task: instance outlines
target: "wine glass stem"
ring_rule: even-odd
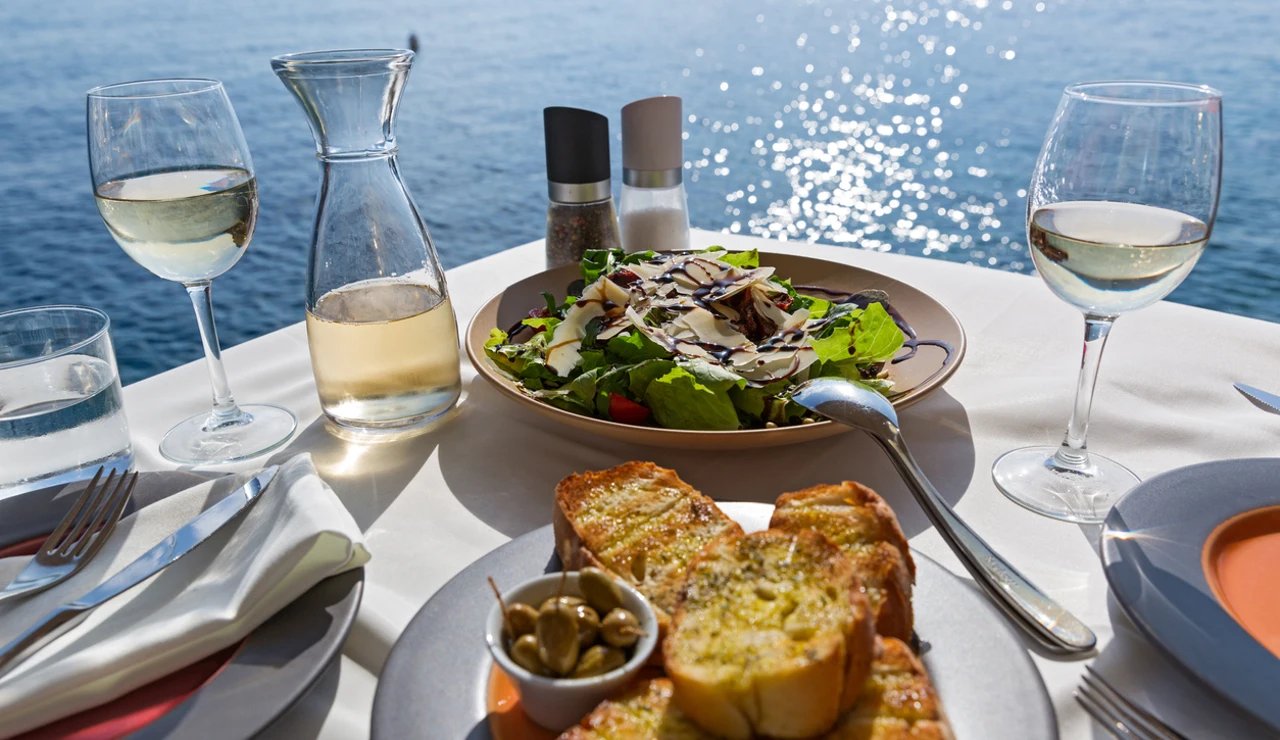
[[[231,393],[222,361],[211,299],[211,281],[202,281],[185,285],[195,311],[205,352],[213,394],[213,408],[209,419],[204,426],[204,431],[213,431],[226,426],[245,423],[251,419],[236,404]]]
[[[1082,470],[1089,467],[1086,441],[1093,397],[1100,363],[1104,348],[1115,317],[1085,314],[1085,336],[1081,366],[1072,416],[1063,443],[1053,458],[1056,463],[1069,469]]]

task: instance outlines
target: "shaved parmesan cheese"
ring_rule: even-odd
[[[797,348],[779,347],[760,351],[746,350],[735,352],[730,359],[733,371],[754,383],[763,384],[790,377],[804,371],[817,360],[817,352],[810,346],[805,346]]]
[[[606,278],[602,277],[585,289],[580,300],[567,310],[565,317],[556,328],[546,351],[546,364],[560,376],[565,377],[581,362],[580,349],[586,326],[593,318],[620,313],[629,302],[630,293]],[[606,308],[606,302],[612,305]]]
[[[670,322],[671,331],[678,338],[713,344],[731,349],[752,346],[748,338],[736,330],[725,320],[717,317],[705,308],[694,308],[680,314]]]
[[[670,265],[666,263],[655,263],[641,262],[636,264],[626,265],[622,268],[630,271],[643,279],[652,279],[664,273]]]
[[[585,335],[585,326],[592,319],[605,313],[599,300],[589,303],[573,306],[566,312],[566,316],[556,328],[546,352],[546,364],[560,376],[565,377],[581,362],[580,348],[582,339]]]

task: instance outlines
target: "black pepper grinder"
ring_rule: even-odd
[[[606,116],[587,110],[565,107],[544,108],[544,126],[549,202],[547,213],[546,259],[547,268],[579,263],[588,249],[620,249],[618,221],[612,197],[608,123]]]

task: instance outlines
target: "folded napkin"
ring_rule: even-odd
[[[363,565],[370,558],[357,525],[304,453],[284,463],[271,485],[246,513],[154,577],[101,606],[81,624],[0,677],[0,739],[8,737],[107,702],[236,643],[285,606],[325,578]],[[80,573],[43,594],[0,605],[0,644],[6,644],[54,608],[82,596],[250,478],[246,474],[204,483],[147,506],[121,521],[98,555]],[[7,583],[24,566],[26,558],[0,559],[0,585]]]

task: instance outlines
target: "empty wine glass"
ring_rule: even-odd
[[[271,405],[238,406],[233,399],[222,364],[210,294],[211,280],[231,268],[243,256],[254,231],[258,207],[257,186],[249,153],[238,120],[220,82],[206,79],[165,79],[124,83],[95,88],[88,93],[87,113],[90,168],[97,206],[112,236],[132,259],[159,277],[184,284],[194,305],[213,387],[213,412],[192,417],[172,428],[160,442],[160,453],[174,462],[196,464],[231,462],[262,454],[283,445],[297,426],[294,415],[285,409]]]
[[[1148,306],[1169,294],[1192,270],[1209,239],[1216,214],[1221,174],[1221,94],[1208,86],[1160,82],[1094,82],[1067,87],[1039,154],[1028,195],[1028,235],[1030,254],[1041,277],[1057,296],[1084,312],[1086,326],[1084,348],[1073,413],[1062,445],[1016,449],[997,459],[992,472],[997,488],[1014,501],[1045,516],[1076,522],[1102,522],[1114,502],[1140,480],[1119,462],[1086,451],[1086,433],[1099,363],[1110,328],[1120,314]]]

